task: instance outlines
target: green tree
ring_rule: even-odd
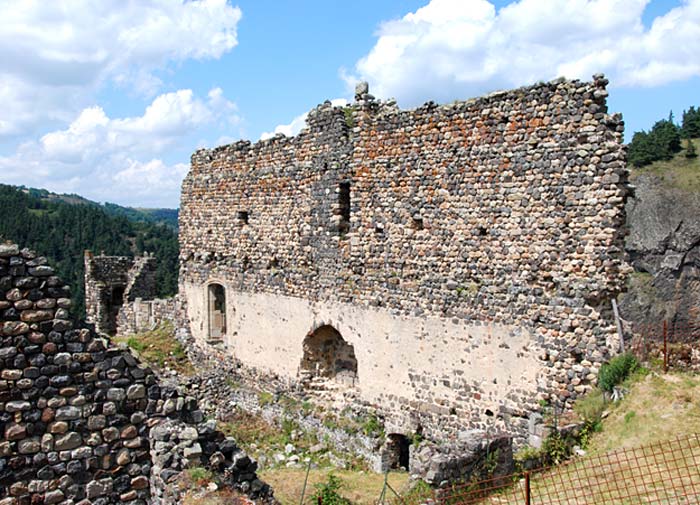
[[[657,159],[661,159],[668,160],[673,158],[673,155],[681,150],[681,144],[680,129],[672,122],[672,114],[668,120],[661,120],[656,122],[652,128],[650,135],[656,151]]]
[[[74,305],[73,315],[81,318],[84,314],[84,272],[83,253],[86,248],[98,254],[102,252],[109,255],[132,256],[148,251],[153,253],[157,259],[156,277],[158,296],[168,296],[176,293],[177,287],[179,247],[176,232],[166,225],[141,220],[134,222],[122,214],[111,214],[99,205],[74,195],[76,203],[50,199],[47,191],[0,185],[0,237],[14,241],[23,247],[27,247],[48,258],[58,273],[70,287]]]
[[[632,140],[629,145],[628,154],[628,161],[636,167],[641,167],[649,164],[656,160],[655,146],[648,133],[644,131],[634,133]]]
[[[684,138],[700,138],[700,108],[696,109],[693,105],[688,110],[683,112],[682,120],[681,133]]]

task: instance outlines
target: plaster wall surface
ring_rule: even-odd
[[[244,364],[263,370],[273,370],[292,382],[297,378],[302,357],[302,343],[307,334],[324,325],[332,325],[354,349],[358,364],[358,388],[362,399],[383,407],[388,412],[410,407],[418,414],[411,421],[407,418],[389,419],[390,425],[402,432],[410,432],[421,418],[441,413],[472,418],[478,425],[487,409],[495,413],[505,401],[514,406],[522,401],[520,397],[530,395],[534,404],[537,392],[536,378],[539,365],[537,354],[541,349],[530,332],[497,324],[454,321],[437,317],[426,317],[419,320],[411,316],[392,314],[384,310],[356,306],[346,303],[314,301],[274,294],[237,292],[227,288],[229,294],[227,319],[232,325],[225,341],[226,348]],[[196,284],[186,284],[184,288],[188,301],[188,318],[195,321],[206,321],[206,290]],[[206,339],[205,327],[192,327],[196,339]],[[434,407],[441,404],[449,407],[443,411]]]

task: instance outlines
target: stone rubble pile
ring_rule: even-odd
[[[256,478],[254,463],[241,464],[243,455],[221,449],[232,445],[208,425],[202,424],[203,416],[194,398],[182,395],[175,389],[161,386],[151,370],[143,366],[126,350],[116,348],[87,328],[74,327],[69,314],[71,303],[68,290],[44,258],[13,244],[0,244],[0,457],[0,505],[50,504],[71,505],[145,504],[151,502],[151,495],[160,496],[159,486],[182,467],[178,458],[162,458],[162,447],[151,442],[161,423],[173,424],[184,433],[174,437],[194,437],[195,442],[183,450],[190,464],[212,466],[211,455],[218,452],[224,455],[216,468],[233,487],[264,500],[271,500],[271,490]]]

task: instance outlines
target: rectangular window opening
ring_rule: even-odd
[[[338,198],[338,202],[340,214],[339,231],[342,235],[349,231],[350,227],[351,200],[350,195],[350,182],[341,182],[339,185]]]
[[[239,224],[244,225],[250,224],[249,223],[249,212],[247,211],[238,211],[238,216]]]

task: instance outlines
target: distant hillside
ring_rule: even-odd
[[[178,259],[179,249],[177,235],[174,229],[152,215],[146,219],[141,211],[125,212],[116,209],[134,210],[110,204],[102,206],[76,195],[55,195],[47,191],[0,185],[0,237],[32,249],[48,258],[62,278],[70,284],[76,308],[74,314],[80,317],[84,316],[83,251],[89,249],[98,254],[133,256],[148,251],[157,256],[157,283],[159,296],[171,296],[177,292]]]
[[[56,194],[44,189],[28,188],[21,186],[17,188],[30,195],[47,202],[62,202],[72,204],[78,204],[96,206],[103,209],[108,214],[114,216],[123,216],[132,221],[166,224],[175,230],[178,228],[178,209],[156,208],[135,208],[122,206],[109,202],[102,204],[85,198],[79,195],[73,194]]]

